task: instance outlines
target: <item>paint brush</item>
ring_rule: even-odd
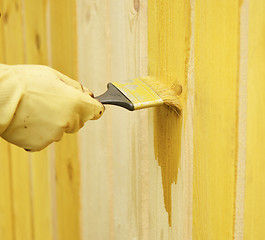
[[[106,92],[99,96],[95,97],[98,100],[103,104],[107,104],[119,106],[127,109],[131,111],[146,108],[157,106],[165,104],[174,109],[178,114],[181,109],[178,96],[176,92],[173,88],[169,88],[165,85],[152,79],[148,77],[144,78],[135,79],[124,82],[116,82],[108,83]]]

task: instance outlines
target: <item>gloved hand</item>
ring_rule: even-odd
[[[85,88],[79,83],[58,72],[47,66],[31,65],[16,65],[12,66],[0,64],[0,136],[6,140],[29,151],[38,151],[55,141],[59,141],[62,137],[64,132],[69,133],[73,133],[79,130],[87,120],[93,119],[97,119],[104,113],[104,106],[92,97],[92,93]]]

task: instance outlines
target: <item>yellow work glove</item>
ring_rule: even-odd
[[[54,141],[59,141],[62,137],[64,132],[69,133],[73,133],[79,130],[87,120],[93,119],[97,119],[104,113],[104,106],[92,97],[92,93],[85,88],[79,83],[58,72],[47,66],[33,65],[16,65],[12,66],[0,64],[0,136],[6,140],[29,151],[38,151],[44,148]]]

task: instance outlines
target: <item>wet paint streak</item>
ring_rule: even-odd
[[[168,214],[168,220],[170,227],[172,223],[172,216],[171,218],[172,210],[172,197],[171,186],[173,183],[177,183],[178,173],[180,166],[181,140],[182,118],[177,116],[174,112],[170,110],[166,107],[163,107],[155,112],[154,124],[155,132],[154,138],[155,140],[155,156],[161,169],[165,208]],[[172,122],[176,123],[173,126]]]
[[[148,53],[149,75],[155,77],[159,81],[171,86],[181,85],[182,89],[180,97],[181,102],[185,111],[188,67],[191,29],[190,18],[190,2],[185,2],[172,0],[168,1],[159,0],[155,1],[148,1]],[[181,137],[182,125],[185,120],[167,107],[163,106],[156,109],[154,113],[154,136],[155,156],[161,169],[165,209],[168,214],[168,222],[170,227],[172,223],[172,184],[177,183],[178,173],[180,168],[181,144]]]

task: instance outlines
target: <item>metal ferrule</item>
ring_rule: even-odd
[[[134,79],[123,83],[121,82],[117,82],[111,83],[115,86],[133,103],[134,107],[135,110],[154,106],[161,105],[163,104],[163,100],[147,85],[142,81],[139,79]]]

